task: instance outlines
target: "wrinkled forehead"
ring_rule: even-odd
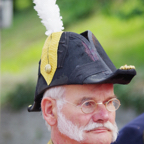
[[[114,95],[113,84],[86,84],[82,85],[66,85],[65,88],[65,92],[64,97],[65,99],[73,101],[76,100],[84,98],[91,98],[97,100],[105,99]]]

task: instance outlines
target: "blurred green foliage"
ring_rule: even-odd
[[[32,8],[33,4],[33,0],[13,0],[13,6],[14,12],[18,12],[29,8]]]
[[[111,12],[112,12],[117,16],[123,19],[127,19],[132,18],[136,16],[144,15],[144,0],[123,0],[121,1],[120,0],[116,1],[116,2],[112,4]],[[115,6],[116,4],[118,7],[118,8]]]
[[[66,0],[60,0],[58,1],[57,2],[58,6],[59,5],[61,12],[60,10],[62,17],[63,15],[63,19],[65,26],[69,25],[70,23],[75,21],[79,19],[80,18],[85,18],[93,12],[94,12],[94,5],[96,4],[97,0],[68,0],[70,1]]]
[[[3,102],[3,106],[6,106],[14,110],[19,110],[24,107],[28,107],[28,105],[32,104],[34,100],[34,96],[35,86],[34,82],[30,80],[28,80],[22,83],[18,83],[15,87],[15,88],[10,91],[5,95],[5,99],[1,102]]]
[[[127,85],[115,85],[115,93],[120,100],[123,107],[128,108],[126,107],[131,107],[136,110],[137,113],[143,113],[144,111],[144,103],[143,105],[144,101],[144,76],[142,72],[141,74],[139,70],[136,71],[139,72],[137,76],[133,79],[131,83]]]
[[[60,10],[62,17],[63,15],[63,19],[65,26],[66,26],[75,21],[82,18],[86,18],[86,17],[94,12],[101,12],[106,15],[113,15],[123,19],[127,19],[140,15],[144,15],[144,0],[57,0],[57,2],[55,2],[59,5],[61,12]],[[13,0],[14,6],[14,10],[16,13],[23,10],[28,9],[32,9],[32,6],[34,6],[33,1],[34,0],[26,0],[22,1],[18,0]]]
[[[144,55],[143,57],[144,49],[144,18],[143,20],[144,12],[144,0],[116,0],[118,1],[110,0],[100,0],[102,1],[94,0],[57,0],[57,2],[60,7],[63,18],[65,28],[65,31],[71,31],[75,32],[80,33],[88,29],[91,30],[98,39],[118,69],[122,65],[126,64],[130,65],[131,64],[136,66],[137,71],[138,75],[134,79],[131,84],[126,86],[116,85],[115,88],[115,92],[121,101],[124,106],[131,106],[135,108],[138,112],[144,111],[144,75],[143,77],[144,69]],[[38,17],[36,13],[32,8],[32,0],[19,1],[21,0],[14,0],[14,5],[15,13],[12,27],[8,29],[2,29],[2,37],[1,62],[2,60],[1,70],[2,76],[9,75],[2,79],[2,101],[5,104],[10,106],[15,109],[19,109],[24,106],[31,104],[33,100],[35,88],[34,80],[29,81],[29,75],[32,74],[35,80],[37,77],[37,72],[38,62],[40,58],[43,45],[46,38],[45,34],[45,27],[39,22],[41,21]],[[25,81],[21,80],[23,81],[13,83],[13,79],[17,81],[17,75],[21,75],[21,79],[25,79]],[[10,87],[10,85],[14,85],[12,89],[8,90]]]
[[[121,19],[127,19],[135,17],[135,16],[144,15],[144,0],[106,0],[78,0],[80,1],[74,0],[59,0],[61,1],[57,1],[58,5],[59,5],[65,26],[79,19],[85,18],[94,12],[101,12],[105,15],[113,15]]]

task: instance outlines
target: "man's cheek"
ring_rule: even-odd
[[[113,124],[115,124],[115,119],[116,117],[115,112],[110,112],[109,117],[109,121]]]

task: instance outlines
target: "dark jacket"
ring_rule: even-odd
[[[117,139],[116,142],[112,143],[113,144],[144,144],[144,113],[142,114],[133,120],[125,126],[119,131],[119,134]]]

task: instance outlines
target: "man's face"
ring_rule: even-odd
[[[112,139],[112,134],[114,130],[116,134],[117,129],[116,126],[114,128],[115,122],[115,111],[111,112],[106,109],[105,105],[102,104],[98,105],[95,111],[89,114],[86,114],[81,111],[81,109],[75,106],[68,103],[65,103],[62,108],[58,113],[58,127],[60,131],[69,137],[71,137],[73,140],[75,136],[77,138],[74,140],[81,141],[81,143],[88,143],[107,144],[111,143]],[[92,85],[75,85],[65,86],[66,90],[64,95],[66,100],[78,106],[79,106],[84,102],[88,100],[93,100],[98,103],[103,102],[103,103],[109,100],[110,99],[115,97],[113,90],[113,85],[111,84],[96,84]],[[68,128],[64,128],[64,126],[66,126],[66,121],[70,128],[72,129],[70,129],[73,133],[69,134],[67,133],[71,132],[66,129]],[[61,127],[63,124],[63,127],[63,128]]]

